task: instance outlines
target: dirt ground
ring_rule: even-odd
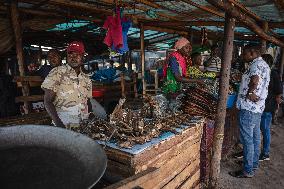
[[[249,178],[241,179],[235,178],[229,175],[228,172],[241,169],[241,164],[237,162],[240,161],[230,157],[226,160],[222,162],[221,167],[220,181],[220,185],[222,189],[280,189],[284,188],[284,119],[281,119],[279,125],[272,125],[271,132],[272,137],[270,157],[270,161],[260,162],[260,167],[253,178]]]

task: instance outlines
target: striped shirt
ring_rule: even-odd
[[[207,64],[209,65],[205,68],[206,71],[211,72],[220,72],[221,70],[221,59],[218,57],[212,57],[208,60]]]

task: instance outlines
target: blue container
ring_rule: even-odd
[[[234,105],[236,101],[237,97],[237,95],[235,94],[231,94],[233,95],[228,95],[227,104],[227,108],[232,108]]]

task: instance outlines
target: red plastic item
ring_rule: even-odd
[[[105,90],[103,89],[93,89],[92,92],[92,96],[96,98],[99,98],[104,96],[104,94]]]

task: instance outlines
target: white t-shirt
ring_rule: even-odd
[[[254,113],[261,113],[264,111],[265,107],[265,101],[267,97],[268,93],[268,88],[270,80],[270,69],[267,63],[260,57],[259,57],[255,59],[254,59],[245,73],[243,74],[238,96],[237,104],[237,108],[246,110],[250,111]],[[250,80],[252,75],[256,75],[259,76],[259,80],[258,85],[254,93],[259,97],[259,101],[257,102],[253,102],[246,98],[246,97],[249,87]]]

